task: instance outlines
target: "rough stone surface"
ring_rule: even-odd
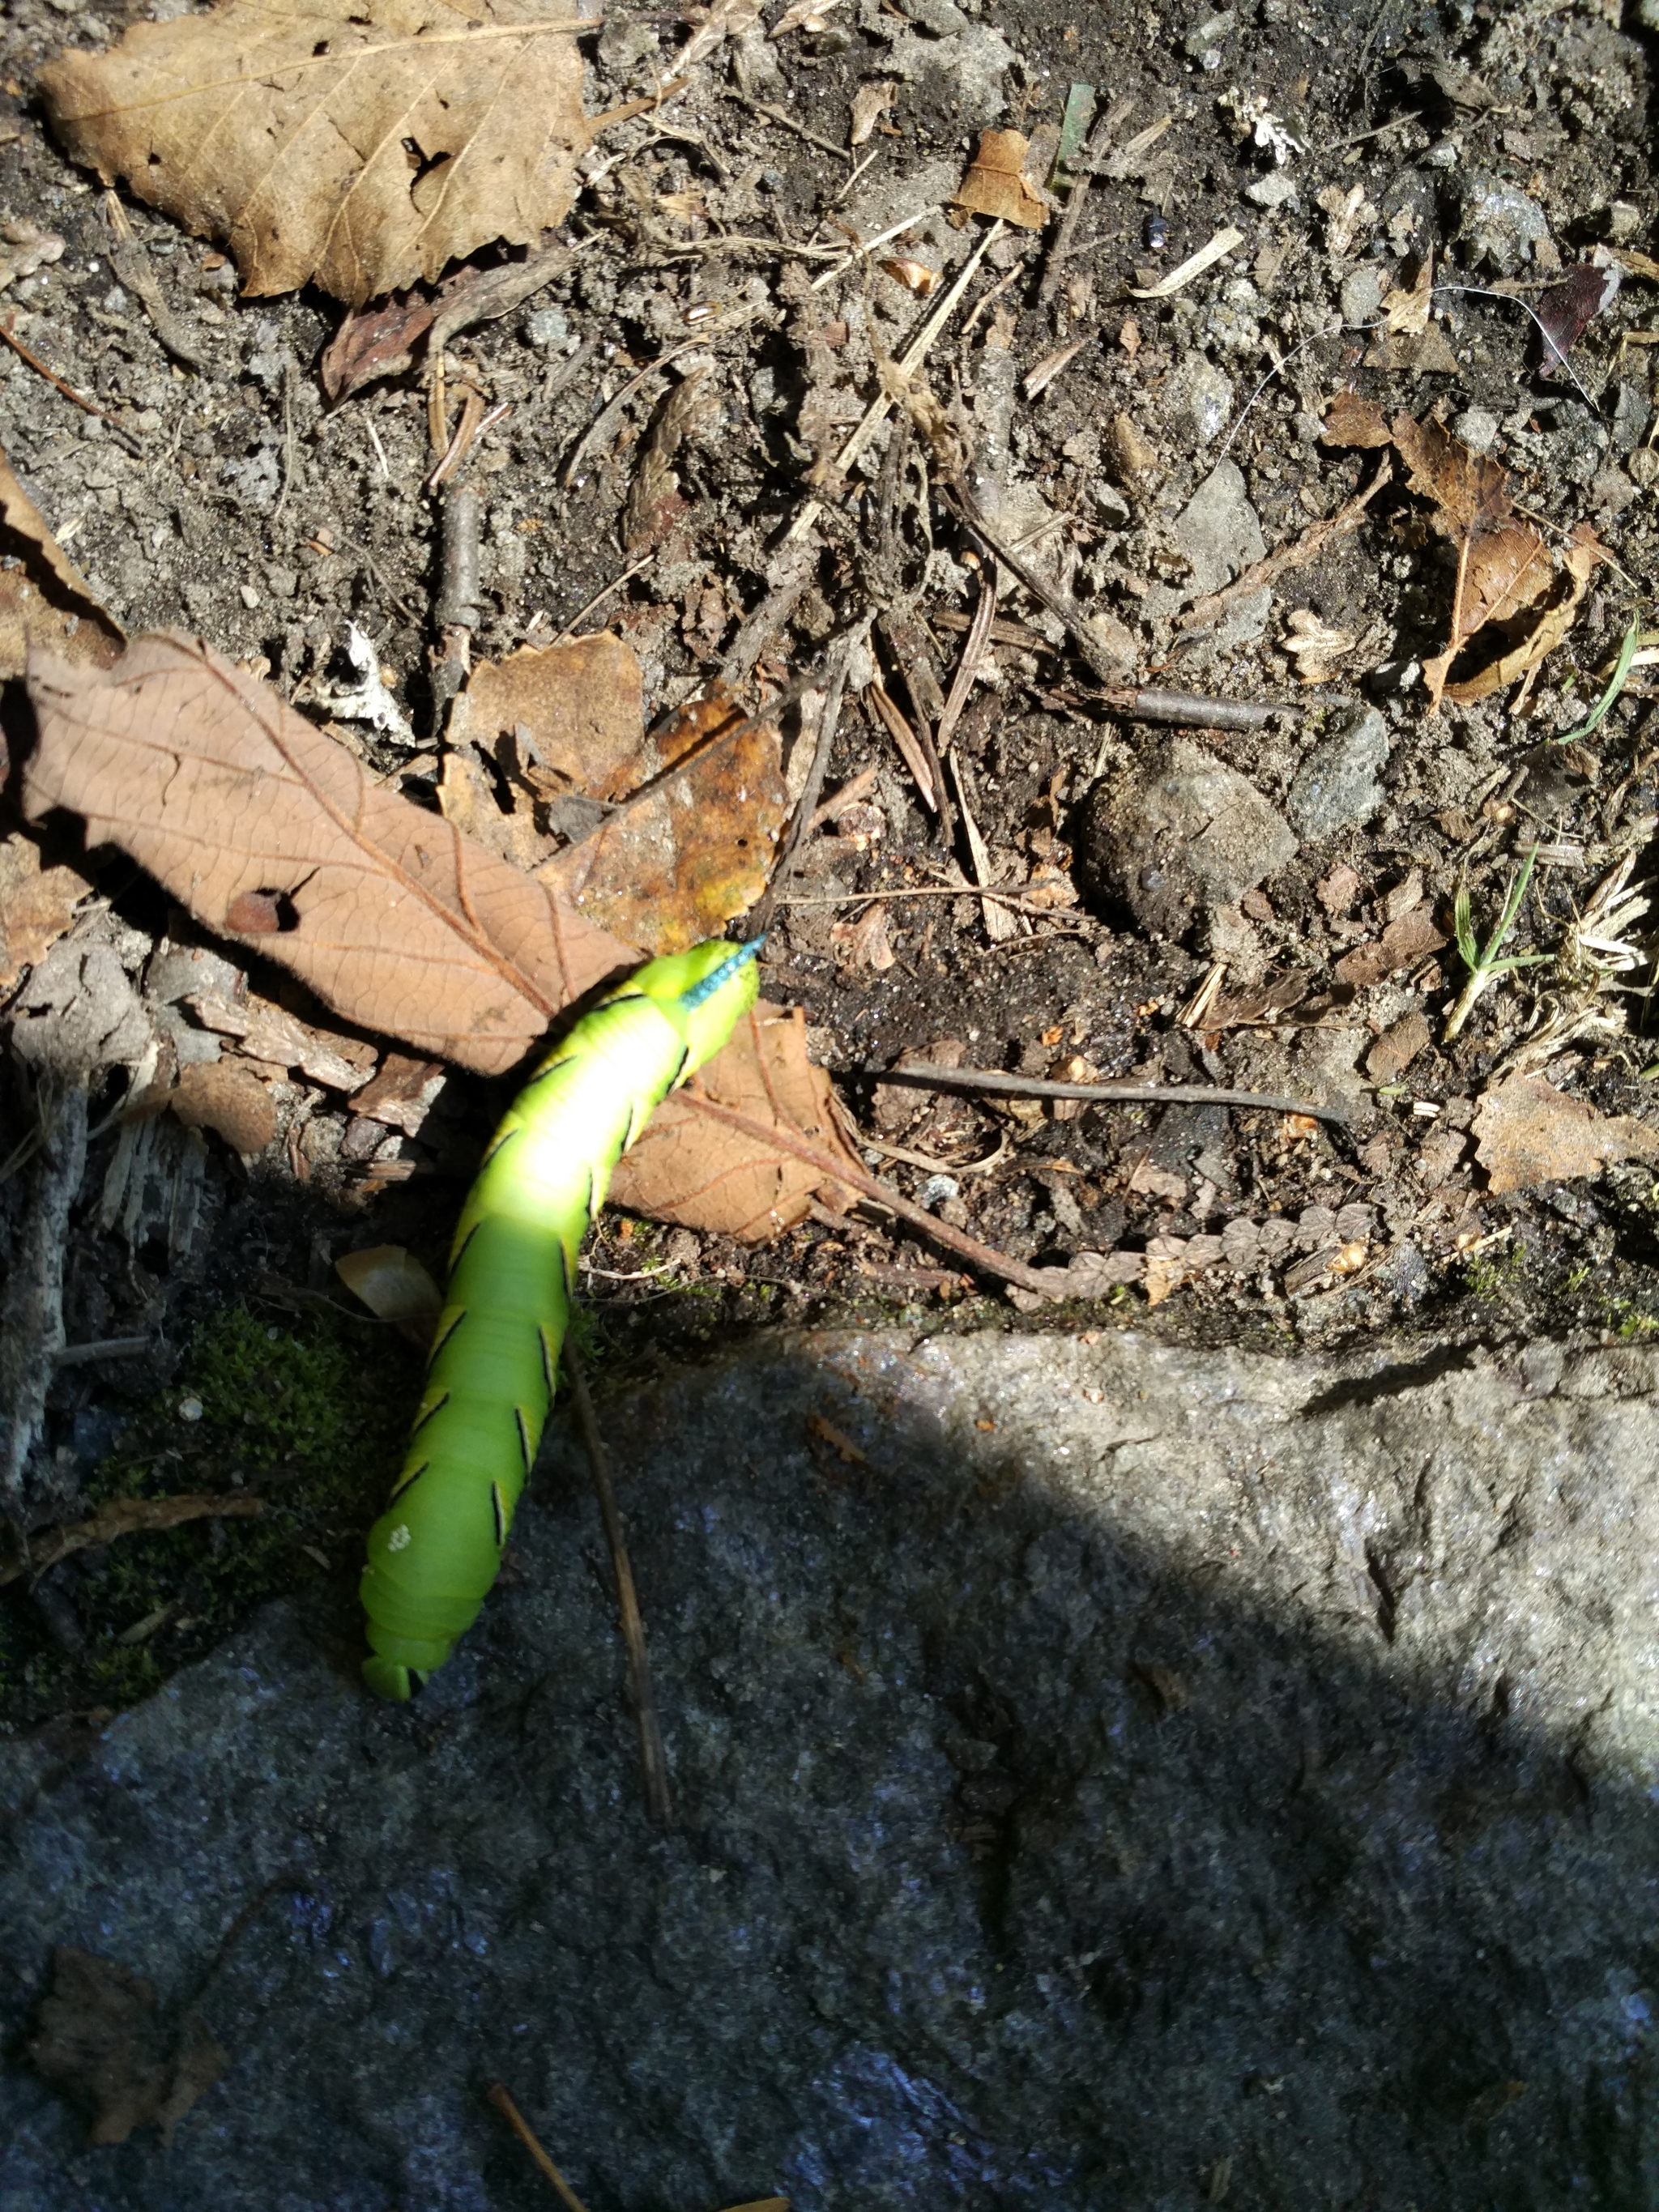
[[[1234,387],[1231,380],[1200,352],[1189,353],[1170,375],[1161,398],[1162,411],[1171,430],[1188,447],[1196,447],[1212,442],[1228,424],[1234,405]]]
[[[1222,588],[1243,569],[1265,557],[1266,548],[1259,518],[1248,497],[1244,477],[1237,462],[1225,459],[1205,478],[1171,526],[1171,538],[1191,563],[1187,588],[1189,597],[1202,597]]]
[[[1121,899],[1142,927],[1164,935],[1180,936],[1202,908],[1237,905],[1240,896],[1294,858],[1297,840],[1287,823],[1248,780],[1190,739],[1180,738],[1151,746],[1121,781],[1092,799],[1085,830],[1085,860],[1095,878],[1110,896]]]
[[[1304,840],[1322,840],[1344,827],[1364,823],[1382,803],[1384,794],[1377,778],[1390,756],[1388,725],[1376,708],[1352,709],[1339,719],[1302,762],[1286,798],[1286,813]]]
[[[1497,175],[1478,170],[1468,173],[1462,186],[1462,238],[1467,243],[1472,260],[1500,276],[1514,275],[1532,258],[1556,266],[1553,253],[1543,251],[1551,246],[1547,217],[1536,201]]]
[[[1191,2205],[1230,2160],[1230,2202],[1266,2205],[1644,2206],[1659,2177],[1656,1635],[1659,1352],[1532,1346],[1511,1363],[1431,1344],[1340,1364],[1177,1351],[1110,1330],[1096,1338],[786,1337],[611,1407],[681,1819],[666,1837],[645,1824],[595,1516],[572,1468],[544,1471],[515,1528],[514,1564],[464,1650],[413,1709],[373,1705],[354,1684],[348,1626],[283,1611],[101,1733],[3,1747],[0,2203],[23,2211],[530,2212],[550,2200],[481,2094],[503,2080],[593,2212],[692,2212],[780,2190],[802,2211]],[[82,1946],[155,1981],[168,2021],[195,2007],[233,2061],[161,2153],[151,2129],[105,2150],[16,2057],[57,1942]],[[815,1415],[866,1456],[824,1443]]]

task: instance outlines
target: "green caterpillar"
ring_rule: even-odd
[[[362,1671],[371,1690],[398,1700],[447,1658],[454,1642],[475,1620],[497,1575],[515,1504],[532,1469],[553,1395],[581,1240],[604,1199],[616,1164],[669,1092],[722,1047],[757,994],[757,939],[736,947],[718,939],[650,962],[599,1001],[544,1060],[500,1125],[466,1200],[451,1249],[449,1279],[408,1453],[386,1511],[371,1529],[361,1589],[371,1652]]]

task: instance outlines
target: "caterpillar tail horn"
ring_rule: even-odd
[[[361,1590],[371,1653],[362,1670],[369,1689],[400,1701],[447,1659],[456,1640],[475,1620],[496,1577],[518,1500],[532,1469],[554,1392],[581,1242],[619,1159],[670,1091],[721,1048],[757,997],[758,938],[739,946],[718,939],[648,963],[604,996],[545,1055],[501,1122],[461,1212],[451,1251],[449,1279],[407,1454],[386,1510],[370,1531]]]

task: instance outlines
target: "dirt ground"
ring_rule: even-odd
[[[480,659],[610,625],[639,653],[653,716],[726,677],[774,696],[863,623],[823,790],[844,797],[775,885],[764,991],[798,1006],[877,1173],[948,1224],[1030,1265],[1127,1258],[1095,1312],[1199,1340],[1325,1346],[1394,1328],[1597,1342],[1659,1328],[1644,877],[1659,811],[1643,665],[1595,729],[1576,738],[1654,584],[1649,46],[1611,1],[1188,8],[847,0],[776,38],[764,19],[716,50],[670,105],[610,131],[587,156],[563,274],[448,350],[494,410],[466,464],[483,501]],[[37,1535],[117,1498],[248,1486],[268,1494],[259,1534],[225,1521],[82,1551],[0,1602],[0,1694],[9,1727],[126,1702],[298,1577],[351,1584],[415,1380],[413,1354],[345,1306],[331,1261],[356,1245],[402,1243],[435,1266],[505,1087],[452,1073],[405,1130],[289,1070],[258,1065],[276,1132],[251,1154],[171,1116],[124,1123],[118,1074],[98,1095],[64,1255],[63,1362],[27,1464],[27,1517]],[[0,217],[60,237],[63,252],[0,292],[15,336],[106,412],[87,414],[16,353],[0,354],[0,438],[24,488],[122,627],[192,631],[315,713],[353,680],[346,626],[367,632],[410,734],[357,733],[373,769],[430,802],[441,763],[433,684],[442,545],[421,373],[392,374],[330,405],[318,366],[343,310],[322,292],[243,299],[223,251],[121,195],[127,221],[202,366],[186,366],[112,268],[105,194],[55,149],[34,77],[65,45],[100,48],[138,15],[13,0],[0,31]],[[1017,1324],[1004,1290],[884,1218],[852,1214],[756,1247],[607,1216],[591,1249],[592,1352],[621,1370],[769,1321],[906,1316],[921,1331]],[[954,277],[987,227],[949,210],[983,127],[1058,127],[1073,85],[1092,85],[1099,150],[1079,222],[1002,233],[924,368],[989,529],[1050,587],[1047,600],[1001,562],[993,627],[955,734],[950,838],[890,737],[876,694],[936,723],[994,559],[941,495],[939,448],[920,427],[878,437],[789,560],[816,457],[845,439],[933,308],[903,264]],[[1516,682],[1432,712],[1424,669],[1447,644],[1460,553],[1403,466],[1322,550],[1182,627],[1194,607],[1338,514],[1376,476],[1379,454],[1321,434],[1339,393],[1426,419],[1507,470],[1515,505],[1558,550],[1589,524],[1607,558],[1552,595],[1572,617],[1516,712]],[[11,981],[10,1019],[147,1018],[185,1064],[185,990],[236,982],[303,1017],[319,1012],[281,971],[218,948],[143,875],[59,816],[28,835],[96,889],[75,924],[73,987],[41,994],[42,959]],[[1346,1120],[1193,1103],[1059,1105],[879,1085],[902,1055],[1038,1078],[1229,1086],[1300,1099]],[[698,15],[617,8],[584,46],[590,112],[657,89]],[[1525,302],[1602,246],[1625,255],[1623,285],[1550,377]],[[1454,1037],[1459,890],[1484,945],[1531,849],[1534,869],[1496,973]],[[1143,720],[1121,694],[1146,686],[1276,709],[1222,729]],[[668,510],[642,518],[635,489],[671,395],[690,391]],[[25,1159],[0,1184],[0,1235],[15,1276],[41,1173]],[[1054,592],[1084,608],[1121,665],[1116,703],[1054,610]],[[13,1043],[0,1159],[28,1139],[35,1092]],[[1427,336],[1381,327],[1428,260],[1436,284]],[[846,149],[855,95],[873,81],[893,89],[865,143]],[[1159,297],[1169,272],[1229,229],[1221,259]],[[3,702],[11,751],[27,755],[30,709],[15,681]],[[812,744],[796,708],[784,719],[796,791]]]

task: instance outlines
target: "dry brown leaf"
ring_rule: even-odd
[[[1338,981],[1352,988],[1366,988],[1443,946],[1448,940],[1434,922],[1431,908],[1425,903],[1389,923],[1379,941],[1362,945],[1337,963],[1334,972]]]
[[[1462,366],[1443,332],[1437,325],[1431,325],[1419,333],[1384,331],[1364,356],[1364,366],[1409,374],[1462,375]]]
[[[614,811],[592,835],[550,859],[537,872],[537,879],[554,887],[590,920],[655,954],[677,951],[715,933],[755,903],[766,886],[779,834],[790,808],[781,773],[780,732],[769,722],[744,726],[745,717],[726,696],[718,695],[683,708],[652,741],[666,771]]]
[[[0,449],[0,680],[22,674],[32,647],[49,647],[72,660],[108,665],[120,651],[124,635],[55,538]],[[0,737],[0,778],[7,771],[4,743]]]
[[[40,75],[55,128],[71,156],[167,212],[192,232],[226,241],[252,295],[288,292],[312,280],[353,305],[427,279],[489,242],[532,243],[567,216],[577,191],[576,163],[609,118],[588,118],[580,104],[581,59],[572,33],[592,27],[555,0],[481,0],[465,15],[428,0],[356,0],[356,5],[275,11],[252,0],[230,0],[209,13],[137,24],[106,53],[67,52]]]
[[[555,646],[522,648],[501,663],[477,665],[452,711],[448,732],[451,743],[469,741],[495,756],[497,739],[526,732],[534,766],[571,788],[608,804],[626,796],[640,780],[644,682],[633,647],[611,633],[604,632]],[[531,778],[545,793],[558,787]]]
[[[380,1245],[346,1254],[335,1262],[335,1271],[343,1283],[376,1317],[392,1325],[423,1353],[430,1346],[443,1302],[441,1289],[426,1267],[403,1246]]]
[[[1430,419],[1419,423],[1404,411],[1395,414],[1389,426],[1391,437],[1410,471],[1409,488],[1433,501],[1440,526],[1454,538],[1501,528],[1512,514],[1509,474],[1498,461],[1475,452]]]
[[[485,1074],[505,1072],[540,1039],[557,1010],[633,957],[632,948],[596,928],[556,895],[411,802],[372,781],[356,757],[289,708],[281,698],[198,641],[159,634],[137,639],[110,672],[77,670],[39,652],[31,658],[28,684],[41,734],[24,784],[30,815],[64,806],[86,817],[88,844],[117,843],[212,930],[249,941],[300,975],[323,1001],[345,1018]],[[237,929],[229,916],[251,893],[274,900],[283,925],[273,934]]]
[[[673,1223],[732,1236],[750,1243],[763,1242],[801,1220],[815,1195],[831,1206],[844,1206],[848,1194],[817,1170],[781,1149],[771,1149],[699,1112],[689,1095],[672,1094],[618,1166],[610,1187],[613,1203]],[[763,1002],[755,1008],[728,1045],[696,1079],[696,1087],[716,1101],[775,1127],[789,1127],[860,1174],[833,1114],[829,1077],[808,1060],[804,1013],[798,1008],[786,1011]]]
[[[1345,392],[1328,411],[1322,434],[1333,445],[1372,447],[1390,439],[1408,465],[1410,489],[1432,503],[1434,526],[1457,543],[1459,557],[1446,647],[1423,665],[1431,707],[1437,709],[1444,694],[1462,702],[1480,698],[1517,676],[1528,674],[1567,634],[1601,550],[1592,531],[1580,525],[1562,559],[1568,587],[1531,633],[1487,667],[1450,686],[1450,670],[1472,641],[1489,626],[1508,624],[1543,599],[1559,577],[1555,562],[1540,532],[1515,517],[1508,471],[1498,462],[1476,453],[1428,418],[1419,422],[1402,410],[1385,425],[1379,408]]]
[[[94,2145],[118,2145],[139,2125],[158,2122],[166,2145],[177,2123],[224,2072],[229,2058],[194,2015],[186,2017],[177,2045],[170,2049],[156,2018],[155,1990],[151,1982],[106,1959],[61,1945],[52,1951],[52,1989],[40,2005],[37,2027],[27,2045],[27,2057],[52,2087],[90,2109],[89,2139]]]
[[[657,409],[641,451],[636,474],[624,508],[621,533],[625,550],[635,554],[660,544],[686,509],[673,464],[684,441],[714,411],[717,403],[702,388],[708,370],[697,367],[671,388]]]
[[[1029,141],[1018,131],[994,130],[982,132],[975,156],[951,204],[1027,228],[1041,229],[1048,221],[1048,210],[1022,173]]]
[[[88,894],[92,887],[75,871],[65,866],[42,867],[38,845],[19,832],[0,840],[0,993],[9,989],[25,968],[38,964],[52,945],[70,927],[78,900]]]
[[[1393,443],[1392,434],[1382,410],[1375,403],[1346,389],[1336,395],[1328,410],[1320,434],[1326,443],[1343,447],[1378,448]]]
[[[1561,1093],[1541,1077],[1518,1076],[1507,1080],[1481,1097],[1474,1121],[1478,1160],[1486,1171],[1493,1194],[1595,1175],[1605,1166],[1631,1158],[1659,1158],[1659,1133],[1633,1116],[1603,1116],[1587,1103]]]
[[[1567,580],[1567,590],[1544,611],[1537,623],[1520,644],[1466,681],[1446,684],[1446,696],[1459,704],[1478,700],[1517,679],[1532,675],[1549,653],[1565,640],[1575,622],[1591,575],[1604,556],[1592,525],[1580,524],[1560,557]]]
[[[854,94],[851,103],[849,145],[854,148],[863,145],[872,136],[881,116],[895,105],[899,89],[897,82],[890,80],[863,84]]]
[[[1417,335],[1426,331],[1432,303],[1433,256],[1427,252],[1419,265],[1415,280],[1409,289],[1395,288],[1385,295],[1382,302],[1387,331],[1391,334]]]

